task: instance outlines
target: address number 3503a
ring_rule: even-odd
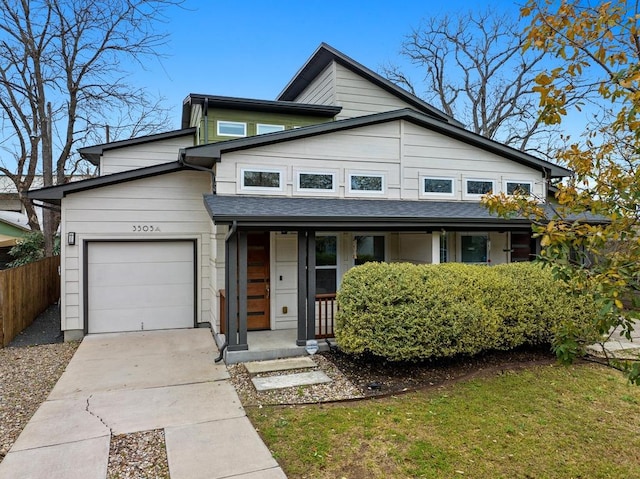
[[[155,225],[141,224],[135,224],[131,226],[133,227],[132,231],[135,232],[160,232],[160,228],[159,227]]]

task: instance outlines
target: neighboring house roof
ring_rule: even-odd
[[[12,211],[0,211],[0,247],[11,247],[15,245],[18,238],[22,237],[31,230],[28,224],[27,216],[24,214]]]
[[[189,168],[180,162],[177,161],[158,165],[121,172],[55,186],[28,191],[28,197],[33,200],[41,200],[51,204],[60,204],[60,200],[68,194],[136,180],[184,170]]]
[[[485,229],[489,226],[502,226],[530,228],[531,222],[524,218],[511,218],[507,220],[491,214],[480,202],[371,199],[264,197],[205,195],[205,204],[213,220],[219,224],[237,224],[242,226],[280,228],[311,227],[321,229],[328,229],[347,226],[351,229],[384,228],[382,229],[409,228],[424,231],[446,227],[472,228],[476,226]]]
[[[80,156],[98,167],[100,159],[104,152],[109,150],[156,141],[191,135],[192,137],[196,132],[196,127],[191,128],[187,128],[134,138],[86,147],[78,149]]]
[[[186,129],[189,125],[191,117],[191,109],[193,105],[198,104],[203,105],[207,104],[209,108],[215,108],[239,110],[255,112],[281,113],[305,115],[326,118],[332,118],[341,112],[342,107],[329,105],[299,103],[287,101],[273,101],[212,95],[198,94],[190,93],[183,102],[182,117],[182,127]]]
[[[374,84],[383,89],[422,112],[438,119],[462,126],[457,120],[405,90],[327,44],[322,42],[317,49],[278,96],[276,100],[294,101],[317,77],[331,62],[335,61]]]
[[[404,109],[357,117],[256,136],[230,140],[186,148],[182,150],[181,157],[189,162],[207,159],[219,159],[223,153],[251,148],[308,137],[398,120],[405,120],[501,156],[530,167],[548,172],[550,177],[560,177],[569,176],[572,172],[565,168],[535,157],[459,127],[439,120],[411,109]]]

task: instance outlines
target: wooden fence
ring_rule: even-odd
[[[59,256],[55,256],[15,268],[0,271],[0,348],[10,343],[17,334],[30,325],[37,316],[58,300],[60,295]]]

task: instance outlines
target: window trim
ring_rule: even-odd
[[[352,251],[349,269],[356,266],[356,237],[368,236],[375,237],[382,237],[383,239],[384,256],[383,261],[388,262],[390,257],[389,254],[389,234],[382,232],[373,232],[365,231],[351,234],[351,245]]]
[[[285,130],[285,125],[277,124],[273,124],[257,123],[256,126],[256,135],[273,133],[283,131]],[[272,128],[275,127],[280,129],[276,130],[262,133],[259,131],[261,127],[270,127]]]
[[[244,191],[249,191],[280,192],[284,191],[284,183],[285,175],[283,169],[266,168],[256,167],[242,167],[240,173],[240,189]],[[244,182],[245,178],[245,172],[272,173],[279,173],[279,187],[255,186],[246,186]]]
[[[337,189],[336,184],[337,175],[335,171],[318,171],[300,170],[296,170],[296,191],[302,193],[335,193]],[[300,182],[300,177],[302,174],[313,175],[330,175],[332,178],[332,189],[303,188],[301,187]]]
[[[489,182],[492,186],[490,191],[494,193],[496,192],[496,181],[492,179],[484,178],[465,178],[464,183],[464,193],[465,197],[472,198],[480,198],[488,193],[477,194],[475,193],[468,193],[468,183],[472,181],[483,182]]]
[[[240,122],[228,120],[216,120],[216,130],[217,136],[236,137],[238,138],[247,136],[247,122]],[[220,128],[221,124],[226,124],[238,126],[238,125],[242,125],[244,130],[244,134],[235,134],[221,133]]]
[[[508,192],[508,184],[512,183],[521,184],[528,184],[530,188],[530,193],[527,195],[532,196],[533,194],[533,188],[534,186],[533,181],[529,180],[516,180],[510,179],[508,180],[504,180],[504,193],[508,195],[510,195]]]
[[[455,188],[456,179],[452,177],[445,177],[424,175],[420,175],[419,179],[420,183],[420,192],[421,196],[425,196],[430,197],[434,196],[443,197],[448,197],[448,198],[456,196],[456,186]],[[451,183],[451,193],[431,192],[425,192],[425,180],[449,180]]]
[[[386,191],[385,173],[355,172],[347,172],[347,190],[349,194],[358,195],[384,195]],[[364,177],[379,177],[381,180],[381,190],[356,190],[352,189],[352,178],[357,176]]]

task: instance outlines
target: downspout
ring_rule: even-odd
[[[179,163],[184,166],[195,170],[207,172],[211,175],[211,184],[212,194],[216,195],[216,180],[215,171],[211,168],[204,167],[199,165],[195,165],[187,162],[185,159],[185,154],[184,150],[181,150],[179,156]]]
[[[209,101],[208,97],[205,97],[204,102],[204,107],[203,105],[204,111],[204,144],[208,144],[209,143],[208,138],[208,107]]]
[[[227,234],[225,238],[225,244],[237,231],[237,222],[238,221],[234,220],[230,229]],[[213,361],[216,363],[220,362],[223,358],[224,352],[228,345],[227,333],[225,336],[225,341],[220,350],[220,355]],[[229,325],[228,316],[225,318],[226,326],[225,330],[228,332],[229,330]]]

